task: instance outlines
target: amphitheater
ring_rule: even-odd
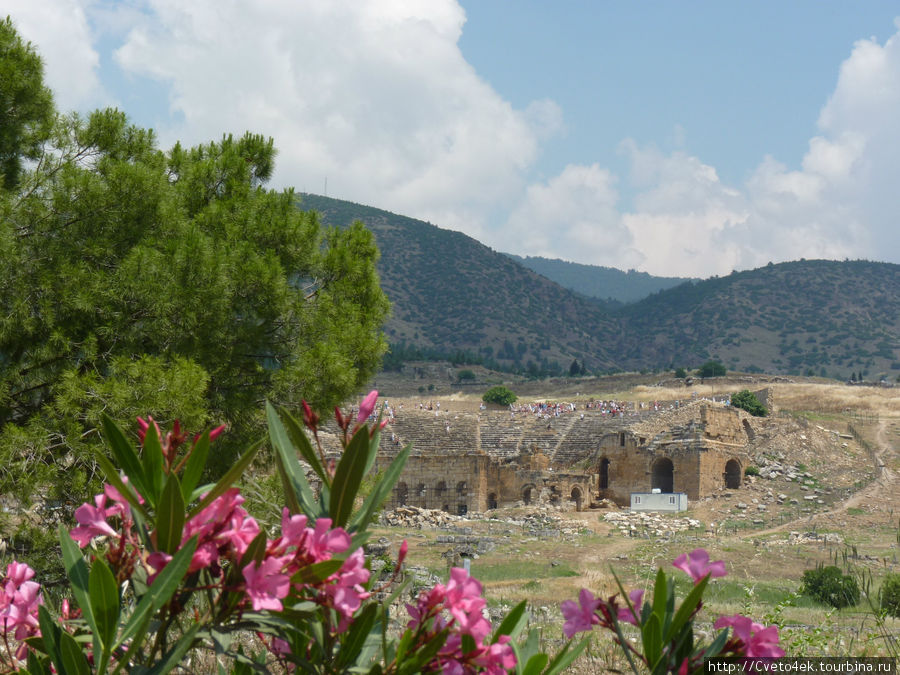
[[[720,489],[739,489],[744,467],[748,465],[748,448],[755,435],[754,426],[765,422],[722,403],[698,400],[646,411],[631,403],[622,414],[614,415],[576,405],[576,410],[554,417],[496,409],[467,413],[410,409],[400,412],[384,430],[376,469],[383,469],[408,443],[413,451],[386,507],[407,505],[442,510],[458,515],[514,505],[547,504],[579,511],[608,499],[620,505],[628,505],[633,492],[686,493],[689,499],[698,499]],[[770,391],[756,392],[761,399],[768,402]]]

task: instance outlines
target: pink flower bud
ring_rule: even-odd
[[[377,402],[378,394],[378,390],[373,390],[361,401],[359,412],[357,418],[357,423],[364,423],[372,413]]]
[[[407,540],[403,540],[398,553],[397,567],[400,567],[403,563],[407,554],[408,550],[408,544]]]

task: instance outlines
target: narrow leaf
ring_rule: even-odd
[[[511,640],[515,640],[527,621],[527,615],[525,614],[527,601],[523,601],[510,610],[510,611],[494,632],[491,640],[491,644],[495,644],[502,635],[509,635]]]
[[[315,498],[306,478],[305,474],[296,456],[295,450],[289,439],[287,432],[275,408],[267,401],[266,412],[270,439],[275,450],[278,468],[285,488],[285,496],[292,514],[303,513],[312,519],[317,518],[321,515],[315,505]]]
[[[163,455],[159,435],[156,430],[156,426],[151,424],[145,435],[141,457],[147,491],[143,496],[153,507],[157,505],[163,485],[165,474],[163,467]]]
[[[539,653],[531,656],[528,660],[521,672],[524,675],[539,675],[547,664],[549,660],[549,656],[544,653]]]
[[[347,529],[350,533],[365,528],[371,521],[376,511],[381,505],[399,479],[411,451],[412,446],[408,445],[395,457],[382,477],[364,501],[360,509],[355,515]]]
[[[170,561],[156,577],[140,601],[123,629],[115,646],[117,648],[130,638],[134,636],[144,619],[156,611],[171,599],[184,577],[188,568],[197,545],[197,536],[190,539],[173,557]]]
[[[588,646],[589,636],[582,639],[572,647],[571,642],[559,652],[544,672],[544,675],[555,675],[565,670],[581,653]]]
[[[83,650],[69,633],[63,631],[60,635],[59,646],[64,675],[91,675],[91,670]]]
[[[353,511],[353,506],[361,484],[365,468],[368,462],[368,454],[370,450],[368,432],[367,427],[361,427],[353,437],[342,456],[337,466],[331,489],[329,511],[335,527],[344,527]],[[377,451],[377,446],[373,449]]]
[[[340,560],[331,559],[312,564],[302,568],[295,573],[291,578],[292,583],[316,584],[320,583],[339,570],[342,566],[344,561]]]
[[[102,646],[104,657],[107,659],[117,631],[120,608],[118,585],[112,572],[102,558],[97,558],[91,568],[89,579],[89,586],[92,609],[96,626],[96,632]]]
[[[202,435],[195,443],[190,453],[183,472],[181,480],[181,486],[183,499],[187,503],[191,501],[191,495],[201,479],[203,471],[205,467],[210,447],[209,431],[205,431]]]
[[[196,635],[200,628],[200,624],[194,624],[185,632],[169,652],[166,653],[151,669],[147,671],[147,675],[163,675],[170,672],[180,664],[182,659],[189,649],[193,646]]]
[[[166,482],[161,494],[157,510],[156,532],[157,536],[156,542],[157,550],[172,554],[177,550],[181,543],[185,519],[185,505],[182,494],[182,489],[176,475],[173,473],[168,475]]]
[[[111,418],[105,414],[101,417],[104,434],[117,462],[140,494],[146,494],[146,482],[143,468],[137,454],[121,429]]]
[[[192,508],[188,515],[193,517],[229,489],[240,477],[245,469],[251,462],[262,445],[262,441],[258,441],[249,448],[226,473],[196,506]]]
[[[303,458],[312,468],[317,474],[326,484],[329,480],[318,456],[311,444],[303,428],[289,412],[283,407],[279,406],[278,409],[279,416],[282,421],[290,439]]]
[[[150,519],[149,514],[144,506],[140,501],[131,486],[131,480],[129,476],[129,483],[125,483],[119,475],[119,472],[109,459],[104,455],[101,448],[95,448],[95,457],[97,461],[104,473],[108,482],[115,487],[136,513],[141,515],[145,519]]]
[[[90,597],[89,582],[89,569],[76,542],[74,542],[63,524],[59,524],[59,539],[64,563],[74,596],[82,612],[82,615],[93,633],[99,633],[93,614]]]
[[[58,672],[66,672],[61,658],[60,643],[61,629],[53,619],[46,608],[41,604],[38,608],[38,619],[45,649],[51,661],[56,668]]]
[[[694,586],[685,598],[677,611],[667,632],[663,637],[663,640],[668,643],[681,629],[696,609],[701,599],[707,585],[710,577],[706,576],[697,583]]]
[[[644,654],[652,671],[656,666],[660,658],[662,650],[662,645],[661,624],[658,615],[654,612],[642,627],[642,642],[644,650]]]
[[[375,604],[367,604],[363,610],[355,616],[348,632],[342,637],[340,649],[336,661],[338,666],[346,666],[353,663],[362,650],[376,620],[380,608]]]

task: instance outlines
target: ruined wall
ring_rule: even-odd
[[[386,504],[387,508],[409,505],[432,509],[441,509],[457,515],[473,511],[483,511],[486,507],[488,479],[487,470],[488,458],[482,455],[419,455],[410,457]],[[389,462],[385,459],[376,463],[376,470],[385,469]]]

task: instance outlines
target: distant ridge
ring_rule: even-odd
[[[590,372],[696,367],[711,358],[735,370],[848,378],[853,375],[894,381],[900,374],[900,265],[879,262],[807,260],[776,264],[704,280],[683,282],[616,309],[568,289],[518,262],[515,257],[494,251],[466,235],[383,210],[304,193],[300,208],[318,210],[324,223],[342,226],[361,219],[374,233],[382,255],[379,267],[383,287],[393,305],[393,314],[384,328],[396,356],[419,350],[432,357],[453,355],[460,364],[478,359],[486,365],[516,369],[536,375],[566,373],[575,360]],[[622,273],[626,279],[641,280],[639,273]]]
[[[659,277],[633,270],[624,271],[609,267],[589,265],[536,256],[521,256],[505,253],[510,257],[532,270],[558,283],[564,287],[586,296],[606,301],[611,301],[626,304],[636,302],[656,292],[676,286],[687,281],[699,281],[695,278]]]

